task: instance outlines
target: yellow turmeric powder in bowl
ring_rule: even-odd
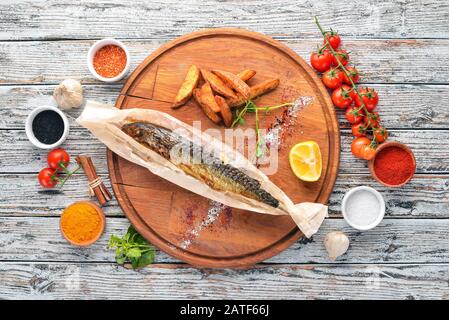
[[[87,246],[98,240],[104,230],[105,224],[105,218],[101,208],[92,202],[86,201],[79,201],[81,202],[76,202],[68,206],[61,215],[60,224],[61,231],[66,240],[75,245],[80,246]]]

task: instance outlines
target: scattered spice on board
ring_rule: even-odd
[[[114,45],[106,45],[97,51],[94,56],[93,63],[95,71],[101,76],[107,78],[113,78],[119,75],[124,69],[126,65],[127,61],[126,53],[121,47]]]
[[[406,181],[410,176],[414,174],[415,166],[412,157],[408,152],[403,149],[399,147],[389,147],[379,151],[379,152],[376,156],[374,164],[374,170],[378,178],[382,181],[390,185],[399,185]]]
[[[97,208],[92,204],[88,202],[76,202],[65,209],[62,215],[60,224],[62,232],[68,240],[76,244],[80,244],[81,245],[90,242],[96,238],[102,233],[104,226],[104,222]]]
[[[207,216],[200,224],[193,228],[187,231],[185,236],[183,240],[180,244],[180,247],[185,250],[191,245],[193,241],[197,239],[200,235],[201,231],[206,228],[213,224],[224,210],[228,207],[220,203],[211,200],[211,205],[207,212]]]
[[[276,117],[275,121],[271,124],[267,132],[266,139],[267,145],[274,144],[278,146],[278,149],[281,149],[282,143],[285,139],[287,135],[291,133],[292,126],[296,125],[296,118],[298,117],[298,113],[305,107],[311,103],[312,99],[311,97],[299,97],[294,101],[292,105],[285,109],[280,117]]]

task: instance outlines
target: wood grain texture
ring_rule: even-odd
[[[417,161],[417,173],[426,174],[444,174],[449,173],[449,153],[445,150],[449,149],[449,130],[390,130],[390,139],[399,141],[410,146],[414,153]],[[45,163],[46,151],[34,148],[27,139],[24,130],[0,130],[0,141],[4,141],[0,146],[0,173],[37,173]],[[72,155],[83,153],[91,155],[95,162],[97,169],[100,173],[107,173],[105,147],[86,130],[73,130],[62,146]],[[350,145],[352,137],[349,131],[345,129],[341,134],[341,162],[339,170],[340,174],[368,173],[368,169],[365,161],[353,157],[350,151]]]
[[[290,264],[331,263],[328,257],[323,244],[325,235],[330,231],[340,230],[346,233],[350,240],[350,249],[333,264],[364,263],[376,264],[381,263],[444,263],[449,261],[449,244],[447,240],[447,231],[449,227],[449,219],[439,219],[437,225],[433,219],[387,219],[378,227],[368,232],[359,232],[351,227],[342,219],[326,219],[318,233],[309,240],[302,240],[295,243],[287,250],[263,263]],[[68,244],[59,232],[59,217],[30,217],[26,219],[19,217],[0,217],[0,261],[31,261],[50,262],[57,261],[90,263],[95,262],[114,262],[114,251],[106,248],[111,233],[120,236],[125,234],[130,222],[124,218],[108,218],[105,232],[98,242],[88,248],[77,248]],[[156,257],[156,263],[179,263],[180,261],[170,257],[162,251],[158,251]]]
[[[0,278],[2,285],[0,298],[31,299],[155,299],[265,299],[269,297],[275,299],[449,299],[449,291],[446,283],[449,276],[449,266],[444,264],[415,265],[411,264],[395,265],[291,265],[265,265],[246,270],[222,270],[194,269],[190,267],[157,264],[137,272],[125,269],[115,264],[28,263],[13,263],[0,263]]]
[[[345,40],[345,47],[352,52],[351,59],[361,72],[361,81],[369,83],[443,83],[448,84],[447,74],[449,73],[449,40],[443,39],[431,39],[427,40]],[[85,59],[89,48],[95,42],[91,40],[75,40],[73,41],[42,41],[20,42],[0,42],[0,62],[2,69],[0,76],[0,84],[51,84],[58,83],[67,78],[79,79],[84,83],[100,83],[88,71]],[[167,41],[161,40],[134,40],[123,42],[128,46],[131,56],[131,71],[152,52]],[[282,41],[307,61],[309,61],[310,55],[320,41],[316,39],[312,40],[301,39]],[[433,62],[429,64],[429,56]]]
[[[449,8],[447,1],[403,1],[399,2],[392,0],[369,2],[360,0],[348,2],[343,6],[332,0],[318,1],[301,0],[297,1],[282,0],[274,1],[255,0],[251,1],[207,1],[193,0],[189,1],[161,0],[148,2],[143,0],[128,2],[113,0],[106,1],[86,0],[80,4],[67,0],[39,2],[27,0],[3,1],[0,5],[0,16],[4,17],[0,23],[0,40],[61,39],[100,38],[107,37],[130,38],[172,38],[201,28],[222,27],[233,27],[246,28],[280,38],[317,37],[317,29],[312,20],[313,15],[318,15],[323,25],[332,27],[345,37],[426,38],[436,38],[447,37],[448,32]],[[133,17],[133,24],[120,17]]]
[[[89,194],[87,177],[83,174],[74,174],[64,186],[61,193],[55,194],[50,191],[46,191],[41,188],[37,179],[37,174],[14,174],[12,175],[0,175],[0,188],[2,195],[0,202],[0,215],[43,217],[59,216],[68,205],[76,201],[81,201],[90,199],[96,201],[94,197],[91,198]],[[108,216],[116,216],[123,217],[123,213],[117,203],[114,197],[109,203],[103,207],[104,213]],[[108,176],[104,174],[101,177],[105,183],[106,187],[112,190]],[[23,190],[18,193],[17,190]]]
[[[433,146],[440,144],[445,151],[449,126],[448,105],[449,1],[388,0],[369,2],[358,0],[341,4],[334,1],[285,0],[273,1],[186,1],[168,0],[123,2],[118,0],[84,0],[78,3],[66,0],[39,1],[23,0],[0,2],[0,173],[0,285],[0,298],[136,298],[266,298],[368,298],[416,299],[425,298],[449,299],[447,280],[449,276],[448,251],[445,241],[449,214],[449,179],[446,154]],[[85,56],[90,45],[97,39],[110,36],[125,39],[132,53],[132,69],[161,44],[180,35],[205,27],[239,27],[252,29],[280,39],[306,59],[319,42],[317,29],[310,19],[316,13],[323,25],[338,30],[356,65],[363,74],[362,81],[374,86],[380,92],[380,112],[386,128],[405,129],[392,131],[394,138],[412,145],[419,155],[418,164],[421,173],[411,183],[398,190],[389,190],[372,181],[362,161],[355,160],[348,152],[349,134],[344,129],[342,169],[330,200],[331,216],[338,217],[341,199],[348,188],[364,184],[372,185],[384,195],[387,203],[387,215],[382,227],[360,234],[348,229],[341,219],[327,220],[321,231],[343,229],[351,235],[351,249],[335,264],[328,264],[321,245],[321,232],[308,244],[299,242],[267,263],[246,271],[191,269],[159,252],[156,265],[137,272],[124,269],[113,263],[111,253],[105,249],[107,234],[91,249],[79,250],[62,243],[56,227],[60,211],[73,201],[86,199],[85,178],[79,174],[65,186],[63,194],[52,196],[39,193],[35,173],[45,164],[45,152],[32,149],[25,140],[21,129],[27,113],[36,105],[46,103],[56,83],[68,77],[81,78],[88,98],[114,102],[122,84],[109,86],[98,83],[87,71]],[[106,165],[103,148],[78,126],[72,125],[71,137],[64,146],[73,154],[86,152],[94,156],[105,179]],[[107,232],[122,233],[128,223],[114,199],[105,209],[109,223]],[[371,287],[374,273],[380,276],[379,287]],[[74,274],[79,274],[80,286],[72,287]],[[133,17],[133,23],[118,17]],[[34,259],[46,261],[40,263],[26,262]],[[78,110],[69,114],[76,118]],[[419,237],[411,239],[415,231]]]
[[[388,189],[378,184],[367,174],[350,175],[346,174],[339,174],[333,193],[329,201],[329,212],[332,217],[341,217],[340,208],[341,202],[345,192],[351,188],[361,185],[371,185],[384,195],[386,203],[386,217],[411,218],[449,218],[449,176],[425,175],[419,175],[404,187],[397,189]],[[0,216],[16,217],[20,216],[27,217],[41,216],[46,217],[59,216],[63,209],[74,201],[88,200],[87,179],[82,175],[76,175],[64,186],[63,193],[54,195],[43,193],[37,181],[36,174],[0,174],[0,181]],[[117,204],[115,198],[104,207],[105,215],[113,217],[118,216],[123,218],[123,213]],[[108,188],[110,187],[108,176],[104,173],[102,176]],[[21,190],[29,197],[25,197],[16,191]]]
[[[449,129],[449,110],[446,106],[446,102],[449,102],[449,85],[418,85],[396,84],[387,85],[381,84],[369,85],[379,92],[380,98],[378,109],[382,118],[383,125],[390,129]],[[19,85],[17,86],[0,86],[0,129],[14,129],[23,128],[26,117],[31,110],[38,105],[53,104],[52,95],[55,85]],[[85,100],[90,99],[107,103],[114,103],[121,89],[121,85],[98,85],[84,85],[84,92]],[[82,108],[72,110],[68,112],[71,126],[71,130],[80,130],[80,126],[73,121],[81,112]],[[337,109],[337,114],[341,128],[349,128],[349,124],[344,118],[344,113]]]
[[[334,108],[326,89],[314,71],[289,47],[262,34],[234,28],[216,28],[189,33],[162,46],[145,59],[128,78],[115,105],[118,109],[135,108],[150,108],[167,113],[189,125],[201,121],[201,131],[212,129],[218,130],[222,137],[226,137],[225,128],[219,125],[220,118],[211,111],[217,120],[195,106],[185,107],[180,110],[167,109],[165,104],[175,101],[179,88],[185,80],[185,75],[192,65],[210,70],[228,84],[234,76],[246,90],[236,85],[231,86],[244,97],[249,94],[249,86],[233,74],[249,68],[259,71],[255,78],[268,79],[278,78],[279,87],[259,99],[261,104],[270,105],[278,103],[287,97],[294,100],[301,96],[310,96],[310,102],[286,122],[293,126],[282,142],[284,147],[275,160],[270,159],[270,167],[273,163],[278,167],[269,175],[271,182],[280,187],[295,203],[306,202],[327,203],[338,173],[340,148],[340,134]],[[124,160],[108,151],[108,167],[112,184],[117,200],[127,217],[142,236],[172,256],[196,266],[216,268],[249,266],[271,257],[286,249],[303,235],[289,216],[262,215],[246,210],[231,208],[220,210],[215,227],[202,230],[195,241],[191,241],[192,223],[186,215],[193,214],[195,224],[207,220],[213,207],[209,199],[173,184],[167,184],[164,180],[138,165]],[[320,179],[314,183],[300,183],[291,170],[288,160],[288,150],[299,140],[314,139],[321,148],[322,170]],[[266,124],[274,123],[283,111],[278,110],[267,116]],[[255,124],[254,119],[247,119],[241,128],[253,130]],[[208,184],[213,180],[198,178]],[[192,244],[184,247],[186,241]],[[140,103],[133,102],[137,97]],[[212,89],[208,87],[212,97]]]

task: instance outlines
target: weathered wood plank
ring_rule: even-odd
[[[285,0],[272,2],[259,0],[255,1],[196,1],[182,2],[176,0],[147,2],[143,0],[128,2],[116,0],[102,1],[90,0],[76,3],[66,0],[38,2],[21,0],[21,1],[3,1],[0,5],[0,39],[71,39],[108,37],[131,38],[162,38],[178,36],[200,28],[225,26],[251,29],[277,37],[287,38],[296,37],[316,37],[318,31],[312,21],[313,15],[318,15],[323,25],[338,30],[345,37],[404,37],[413,38],[446,37],[449,32],[449,11],[447,1],[404,1],[398,2],[393,0],[369,2],[359,0],[348,2],[343,6],[337,2],[329,0],[323,1],[291,1]],[[133,24],[120,17],[133,17]]]
[[[444,264],[430,265],[319,265],[269,265],[256,267],[248,270],[220,270],[198,269],[176,265],[155,265],[137,272],[125,269],[114,264],[90,264],[86,265],[59,263],[14,263],[0,263],[0,277],[1,283],[0,298],[11,299],[147,299],[155,298],[162,299],[249,299],[264,299],[268,297],[278,299],[449,299],[449,291],[447,281],[449,274],[449,265]]]
[[[380,98],[378,109],[382,117],[383,124],[386,128],[439,129],[449,129],[449,110],[442,101],[449,101],[449,85],[406,85],[402,84],[380,85],[370,85],[379,92]],[[36,106],[55,103],[51,96],[55,85],[33,85],[29,86],[0,86],[0,129],[23,128],[26,117],[31,110]],[[84,85],[85,98],[110,103],[114,103],[121,89],[121,85]],[[72,131],[80,129],[72,120],[80,114],[82,108],[69,111]],[[349,127],[344,118],[343,112],[337,112],[342,127]]]
[[[361,185],[371,185],[382,193],[385,199],[387,207],[386,213],[387,217],[445,218],[449,218],[449,176],[425,176],[419,175],[408,184],[401,188],[395,189],[388,189],[378,184],[368,175],[354,175],[340,174],[329,202],[330,215],[334,217],[340,217],[340,205],[345,192],[351,188]],[[9,174],[0,176],[0,216],[41,216],[45,217],[58,216],[64,208],[73,202],[89,199],[87,188],[87,181],[84,175],[76,175],[65,185],[63,194],[54,194],[42,193],[42,189],[39,185],[35,174]],[[123,216],[122,210],[118,207],[114,198],[104,209],[107,216]],[[101,176],[109,188],[109,181],[106,174]]]
[[[2,195],[0,199],[0,215],[25,216],[41,216],[46,217],[55,216],[59,216],[64,208],[76,201],[91,200],[95,200],[94,196],[90,198],[87,179],[84,174],[74,174],[64,186],[61,193],[56,194],[45,190],[39,185],[36,174],[25,175],[23,174],[14,175],[4,175],[0,176],[0,189]],[[123,213],[117,203],[114,197],[103,209],[106,215],[123,217]],[[107,175],[101,175],[102,178],[107,188],[112,192],[109,179]]]
[[[340,215],[341,206],[341,202],[345,193],[351,188],[362,185],[367,185],[371,186],[377,190],[383,195],[386,205],[386,213],[387,217],[431,217],[438,218],[449,217],[449,176],[432,176],[418,175],[407,184],[400,188],[393,189],[385,187],[378,183],[369,175],[355,175],[339,174],[333,192],[329,201],[330,211],[330,215]]]
[[[414,152],[417,162],[417,173],[449,173],[449,167],[449,130],[422,130],[418,131],[408,130],[391,130],[390,133],[391,140],[397,140],[407,144]],[[35,148],[27,139],[24,130],[0,130],[0,140],[2,143],[0,146],[0,173],[23,173],[38,172],[45,164],[47,151]],[[106,149],[104,145],[93,137],[87,130],[73,130],[70,134],[67,140],[62,146],[73,156],[83,153],[91,155],[95,161],[99,172],[103,173],[107,173],[106,161]],[[352,140],[351,134],[345,129],[342,133],[342,148],[341,161],[339,173],[345,173],[349,174],[360,173],[368,173],[367,162],[363,160],[355,158],[350,151],[350,144]]]
[[[362,74],[362,81],[372,83],[423,83],[449,83],[447,77],[449,70],[449,40],[349,40],[345,42],[348,50],[352,52],[351,59]],[[7,84],[46,84],[57,83],[68,77],[79,79],[86,83],[98,83],[98,81],[89,74],[84,57],[93,41],[81,40],[83,41],[43,41],[21,42],[0,42],[0,62],[2,69],[0,76],[0,83]],[[131,70],[135,68],[140,62],[165,41],[134,40],[125,42],[129,48],[132,57]],[[284,42],[309,62],[310,53],[315,49],[320,40],[290,40]]]
[[[401,142],[407,144],[414,153],[417,163],[417,173],[445,173],[449,171],[449,155],[446,143],[449,143],[449,131],[417,130],[419,131],[405,130],[389,130],[389,139]],[[351,153],[350,148],[353,137],[350,132],[344,131],[341,137],[341,151],[340,173],[363,173],[368,172],[367,167],[367,161],[355,158]]]
[[[25,124],[26,118],[32,109],[38,106],[45,105],[52,105],[56,106],[56,103],[52,96],[56,85],[16,86],[0,86],[0,129],[24,128]],[[78,117],[82,111],[86,100],[91,100],[100,101],[106,103],[114,104],[121,90],[121,85],[84,85],[83,90],[85,99],[83,105],[79,108],[65,111],[68,116],[71,130],[78,130],[79,128],[73,120]]]
[[[368,232],[360,232],[348,226],[343,219],[327,219],[323,224],[318,233],[310,240],[299,241],[283,252],[267,261],[269,263],[330,263],[323,243],[325,235],[330,231],[340,230],[346,233],[350,238],[351,246],[347,253],[339,258],[335,263],[449,263],[449,242],[447,241],[448,219],[441,219],[437,221],[429,219],[389,219],[384,221],[376,228]],[[0,217],[0,261],[39,261],[103,262],[114,262],[114,251],[107,249],[107,243],[111,233],[120,236],[126,233],[129,223],[127,219],[119,218],[108,218],[105,233],[98,242],[87,248],[77,248],[68,244],[59,232],[59,218],[28,217],[25,219],[21,217]],[[159,251],[156,258],[156,263],[171,263],[179,261]]]

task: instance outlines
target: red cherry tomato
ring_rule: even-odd
[[[358,82],[359,78],[359,76],[358,72],[356,68],[351,66],[349,66],[345,68],[348,72],[354,84]],[[352,84],[347,75],[343,72],[343,77],[342,81],[346,84],[350,85]]]
[[[348,107],[346,111],[345,116],[348,122],[349,122],[352,124],[356,124],[362,122],[364,116],[362,111],[355,107]]]
[[[340,73],[343,71],[335,69],[331,69],[329,70],[323,74],[322,79],[323,82],[327,88],[331,89],[335,89],[341,86],[342,85],[342,81]]]
[[[338,66],[338,59],[344,67],[345,66],[346,66],[349,60],[349,55],[346,50],[342,49],[337,49],[336,52],[337,56],[330,56],[332,57],[332,61],[331,61],[333,66]]]
[[[370,145],[371,141],[368,138],[364,137],[358,137],[354,139],[351,144],[351,151],[354,156],[358,158],[363,158],[364,151],[365,147]]]
[[[331,31],[326,33],[326,37],[323,41],[323,45],[327,45],[326,39],[327,39],[329,43],[334,50],[338,49],[339,46],[341,42],[341,39],[337,32]]]
[[[320,72],[324,72],[328,70],[331,66],[332,59],[332,55],[327,51],[325,50],[321,52],[315,52],[311,54],[310,61],[313,68]]]
[[[369,112],[373,111],[376,107],[378,104],[379,99],[376,90],[369,88],[363,88],[359,90],[360,95],[362,96],[362,100],[360,98],[358,95],[355,98],[355,105],[359,107],[362,105],[362,101]]]
[[[374,130],[374,133],[373,133],[376,140],[379,144],[384,142],[384,141],[388,139],[388,132],[385,128],[381,127],[379,127]]]
[[[363,123],[356,123],[351,126],[351,128],[353,136],[357,137],[361,137],[366,135],[366,128]]]
[[[63,167],[67,167],[70,161],[70,157],[66,151],[60,148],[58,148],[49,152],[48,157],[47,155],[47,160],[49,167],[53,169],[58,171],[63,169]]]
[[[362,158],[369,161],[369,160],[373,159],[376,153],[376,149],[375,149],[370,145],[368,145],[364,147],[362,151]]]
[[[379,114],[377,112],[373,112],[373,113],[366,115],[364,119],[363,120],[364,125],[368,128],[372,127],[373,128],[377,128],[379,124],[380,120]]]
[[[40,171],[38,176],[38,180],[41,186],[45,188],[52,188],[56,185],[58,181],[57,177],[57,173],[54,169],[50,168],[45,168]]]
[[[342,86],[336,89],[332,92],[331,98],[335,106],[339,108],[345,109],[351,105],[353,101],[353,100],[350,95],[349,90],[351,90],[351,88],[350,87],[346,85],[342,85]]]

